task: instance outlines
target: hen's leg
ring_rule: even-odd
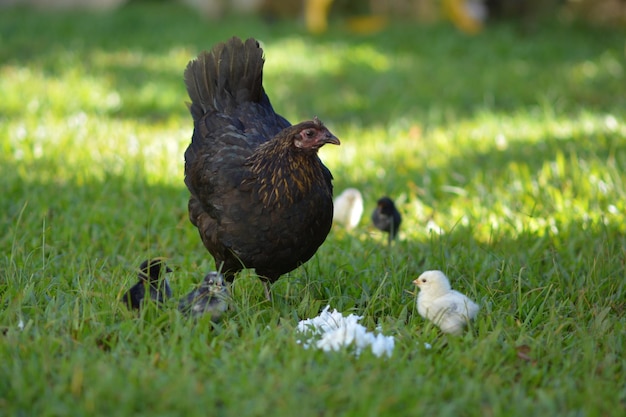
[[[268,301],[272,302],[271,287],[270,289],[271,285],[268,281],[264,280],[262,281],[266,298]]]

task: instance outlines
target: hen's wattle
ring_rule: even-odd
[[[250,39],[244,42],[237,38],[232,38],[225,43],[221,43],[189,63],[185,71],[185,81],[191,101],[190,110],[194,120],[194,131],[191,143],[185,153],[185,182],[191,194],[189,205],[190,220],[198,229],[204,245],[214,258],[218,269],[228,281],[232,281],[235,273],[244,268],[255,268],[258,275],[266,282],[274,282],[281,275],[294,269],[311,258],[325,239],[331,227],[333,210],[331,173],[322,163],[317,154],[318,149],[327,143],[340,144],[318,118],[292,126],[281,116],[275,113],[262,86],[263,52],[256,40]]]

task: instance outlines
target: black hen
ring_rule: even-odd
[[[172,292],[168,281],[165,277],[161,278],[161,272],[168,273],[173,271],[164,263],[164,258],[152,258],[141,263],[140,267],[140,271],[138,275],[139,281],[124,294],[123,299],[129,309],[139,309],[145,296],[146,287],[148,289],[150,298],[157,303],[162,303],[167,299],[172,297]]]
[[[389,197],[382,197],[377,202],[377,206],[372,215],[372,221],[376,228],[380,230],[388,233],[388,242],[390,243],[396,236],[402,220],[401,216],[394,203]]]
[[[189,202],[189,218],[198,229],[205,246],[215,259],[216,265],[227,281],[232,282],[235,273],[244,268],[254,268],[265,284],[294,269],[311,258],[325,239],[331,227],[333,214],[332,175],[317,156],[317,150],[327,143],[339,144],[339,140],[316,118],[293,126],[274,111],[262,86],[263,52],[256,40],[250,39],[244,42],[236,37],[219,44],[209,52],[204,52],[188,64],[185,73],[185,81],[191,101],[190,109],[194,122],[192,141],[185,153],[185,182],[191,194]]]

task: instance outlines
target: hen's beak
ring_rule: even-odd
[[[325,136],[323,136],[320,142],[322,143],[320,144],[329,144],[340,145],[340,140],[331,133],[329,132],[327,132]]]

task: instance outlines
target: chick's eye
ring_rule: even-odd
[[[428,281],[424,278],[423,280],[422,278],[422,282],[425,283]]]

